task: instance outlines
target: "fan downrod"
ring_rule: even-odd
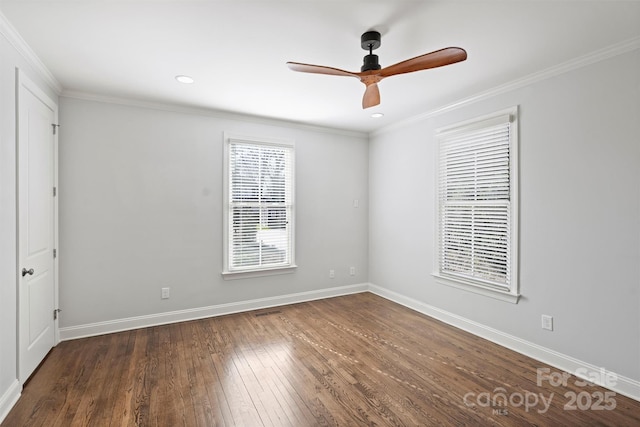
[[[380,47],[381,43],[381,36],[379,32],[375,31],[369,31],[362,34],[361,39],[361,45],[362,49],[370,51],[368,52],[370,53],[363,58],[363,64],[361,68],[361,72],[369,71],[374,70],[380,70],[381,68],[378,60],[378,56],[372,53],[372,51]]]

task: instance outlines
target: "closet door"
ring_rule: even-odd
[[[56,129],[57,105],[33,83],[18,70],[16,74],[18,125],[17,134],[18,174],[18,287],[19,309],[18,318],[19,380],[23,384],[55,344],[56,339],[57,315],[57,278],[55,254],[56,226],[55,176],[56,146]]]

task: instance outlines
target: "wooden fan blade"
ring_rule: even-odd
[[[362,103],[363,109],[369,108],[380,104],[380,95],[378,86],[375,82],[371,84],[367,85],[365,93],[363,99]]]
[[[311,73],[331,75],[344,76],[359,77],[357,73],[354,73],[347,71],[335,68],[323,66],[307,64],[292,62],[287,62],[287,65],[292,71]]]
[[[464,49],[456,47],[449,47],[443,49],[415,57],[381,69],[378,74],[383,77],[413,72],[452,64],[458,62],[463,61],[467,58],[467,54]]]

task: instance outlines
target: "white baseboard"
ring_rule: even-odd
[[[0,424],[5,419],[9,412],[17,402],[21,394],[21,387],[19,382],[16,378],[11,384],[7,390],[0,397]]]
[[[582,378],[640,402],[640,382],[615,373],[555,351],[481,324],[414,299],[369,283],[369,291],[386,299],[390,300],[458,328],[549,365]]]
[[[224,304],[148,315],[125,318],[76,326],[60,328],[60,340],[63,341],[123,331],[166,324],[224,315],[247,311],[279,306],[363,292],[368,291],[368,283],[359,284],[285,295]]]
[[[640,402],[640,381],[634,380],[536,344],[427,304],[375,285],[367,283],[354,285],[305,292],[191,309],[114,320],[64,328],[60,328],[60,337],[62,341],[184,321],[193,320],[279,306],[369,291],[386,299],[390,300],[505,347],[544,363],[592,382]],[[9,409],[20,394],[19,387],[16,395],[6,393],[0,401],[0,414],[2,414],[5,402],[15,398]],[[615,378],[614,384],[603,382],[599,378]]]

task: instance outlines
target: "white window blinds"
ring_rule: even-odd
[[[291,266],[293,263],[293,147],[255,142],[249,142],[231,139],[228,143],[228,230],[227,267],[229,271],[253,270]]]
[[[511,291],[513,237],[512,232],[512,142],[510,114],[450,130],[439,135],[439,172],[438,183],[439,231],[438,266],[440,274],[487,287],[492,287],[506,291]]]

